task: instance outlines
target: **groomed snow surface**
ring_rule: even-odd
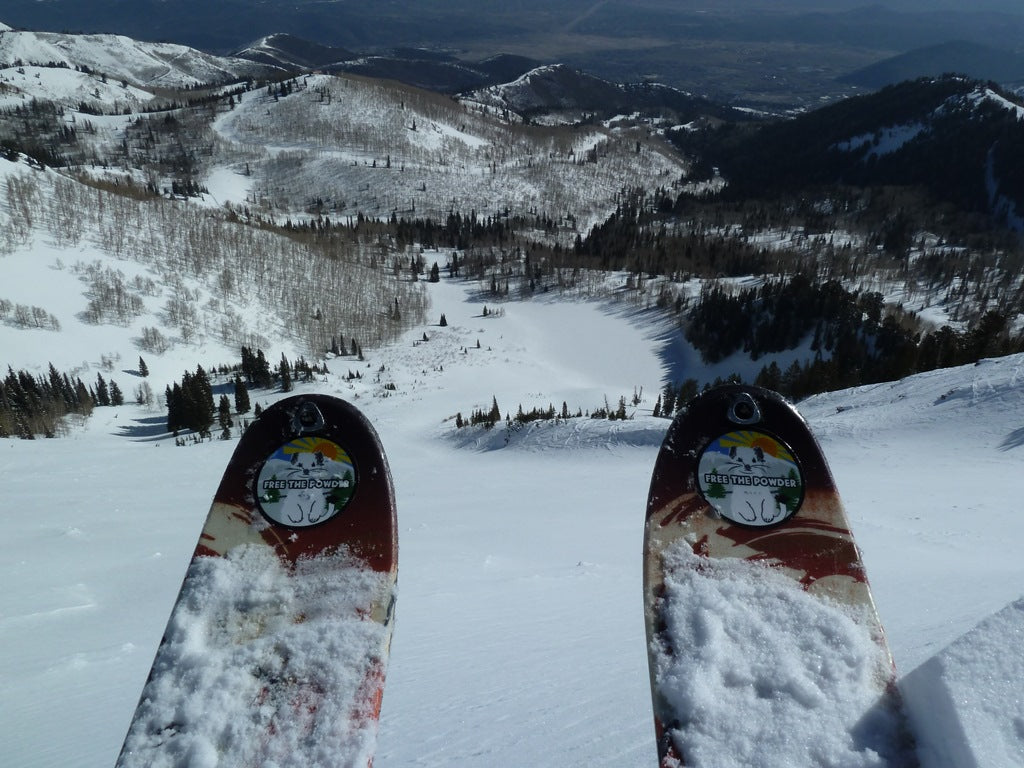
[[[430,285],[434,315],[446,314],[448,326],[428,325],[362,363],[346,357],[328,362],[333,373],[307,388],[348,398],[365,412],[380,433],[395,478],[400,528],[400,592],[375,763],[376,768],[579,765],[637,768],[656,765],[642,607],[641,562],[644,511],[651,470],[667,422],[649,416],[662,376],[676,361],[663,358],[664,337],[646,316],[595,303],[512,302],[487,315],[465,283]],[[1024,765],[1022,632],[1024,518],[1019,507],[1024,451],[1024,357],[1012,357],[810,399],[799,406],[824,446],[861,547],[927,768]],[[113,766],[234,439],[178,448],[162,430],[163,411],[134,406],[101,409],[61,440],[0,441],[5,536],[0,541],[0,736],[4,765],[31,768]],[[803,739],[818,723],[812,762],[785,765],[870,765],[865,752],[848,762],[836,744],[858,744],[829,718],[870,706],[837,684],[871,663],[850,622],[838,615],[824,620],[824,647],[774,642],[775,667],[708,647],[709,663],[739,682],[761,675],[789,675],[808,720],[777,735]],[[540,406],[592,409],[642,388],[642,401],[626,425],[586,420],[522,429],[455,433],[454,416],[498,402],[503,413]],[[98,352],[76,342],[77,324],[64,321],[60,333],[0,327],[0,348],[39,356],[10,359],[15,368],[121,351],[122,367],[108,374],[131,392],[137,351],[115,332]],[[707,602],[708,632],[749,632],[747,603],[755,599],[737,579],[730,594]],[[234,359],[194,359],[188,348],[149,361],[154,392],[183,371]],[[744,682],[727,714],[714,689],[683,692],[742,722],[759,717]],[[710,749],[694,765],[728,765]],[[280,394],[255,391],[252,400],[266,404]],[[67,305],[82,306],[82,296],[68,293]],[[15,341],[36,333],[34,346]],[[712,716],[707,738],[717,740]]]

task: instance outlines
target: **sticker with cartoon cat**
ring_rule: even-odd
[[[742,430],[727,433],[712,441],[704,450],[699,460],[697,472],[697,486],[702,496],[727,520],[743,525],[764,527],[781,523],[797,511],[803,499],[804,485],[801,470],[791,451],[776,438],[758,431]]]
[[[276,523],[294,527],[306,527],[325,522],[343,509],[354,494],[356,486],[356,470],[351,458],[341,446],[327,439],[316,437],[304,437],[293,440],[282,446],[265,461],[257,479],[257,498],[263,514]]]

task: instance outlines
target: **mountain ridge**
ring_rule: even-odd
[[[982,80],[989,80],[1011,87],[1024,81],[1024,55],[1009,50],[964,40],[952,40],[947,42],[910,51],[876,63],[857,71],[841,76],[840,81],[875,90],[903,81],[954,73]]]
[[[73,35],[58,33],[10,30],[0,32],[0,66],[64,66],[91,71],[140,86],[174,88],[181,88],[278,76],[284,74],[280,68],[266,66],[247,59],[215,56],[184,45],[139,41],[123,35],[107,34]]]
[[[1007,4],[988,3],[965,10],[937,4],[881,2],[873,12],[858,8],[863,3],[755,3],[731,4],[727,7],[649,0],[638,7],[624,0],[596,3],[574,0],[552,5],[530,0],[482,8],[466,0],[453,0],[442,5],[399,0],[386,4],[249,2],[226,0],[213,4],[196,0],[92,0],[87,8],[72,0],[8,0],[4,21],[23,28],[125,34],[141,39],[176,42],[221,55],[239,50],[260,37],[284,33],[372,57],[391,57],[394,49],[421,48],[455,52],[470,65],[498,52],[524,56],[541,63],[561,62],[616,82],[642,81],[650,74],[678,89],[726,101],[778,110],[812,105],[855,92],[837,78],[906,51],[959,38],[1012,49],[1024,33],[1024,15]]]

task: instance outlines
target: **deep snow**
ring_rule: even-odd
[[[646,415],[668,362],[656,353],[664,347],[640,316],[623,314],[600,304],[514,303],[486,318],[461,283],[431,286],[434,307],[450,324],[417,329],[393,346],[372,354],[354,383],[333,375],[313,388],[350,399],[373,420],[389,455],[398,495],[401,589],[375,765],[475,766],[652,765],[655,761],[641,600],[640,552],[647,485],[666,422]],[[1024,629],[1024,562],[1015,550],[1024,530],[1016,505],[1023,448],[1024,357],[1013,357],[811,399],[799,405],[824,445],[858,538],[916,724],[926,768],[946,768],[951,750],[939,740],[953,738],[978,766],[1019,766],[1024,758],[1019,696],[1024,670],[1008,661]],[[129,406],[101,409],[63,440],[0,441],[7,535],[0,546],[0,646],[1,734],[6,764],[29,767],[113,764],[233,440],[178,449],[161,431],[162,411]],[[503,412],[551,403],[589,409],[643,387],[644,401],[626,425],[586,420],[513,431],[456,434],[452,417],[498,400]],[[329,363],[337,375],[359,365],[345,357]],[[160,366],[183,370],[194,362],[183,358]],[[1,327],[4,350],[16,330]],[[51,343],[71,341],[67,326]]]

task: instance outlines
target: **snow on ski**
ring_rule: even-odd
[[[713,766],[787,765],[793,768],[829,765],[910,767],[918,764],[895,683],[895,670],[873,602],[861,558],[833,480],[819,446],[798,413],[776,393],[755,387],[725,384],[699,395],[679,414],[667,434],[655,466],[648,503],[644,551],[644,598],[655,727],[661,768]]]
[[[371,766],[392,627],[397,571],[397,526],[392,482],[385,455],[369,422],[351,405],[328,396],[304,395],[285,399],[268,408],[245,432],[223,476],[118,760],[118,768],[166,766]]]

